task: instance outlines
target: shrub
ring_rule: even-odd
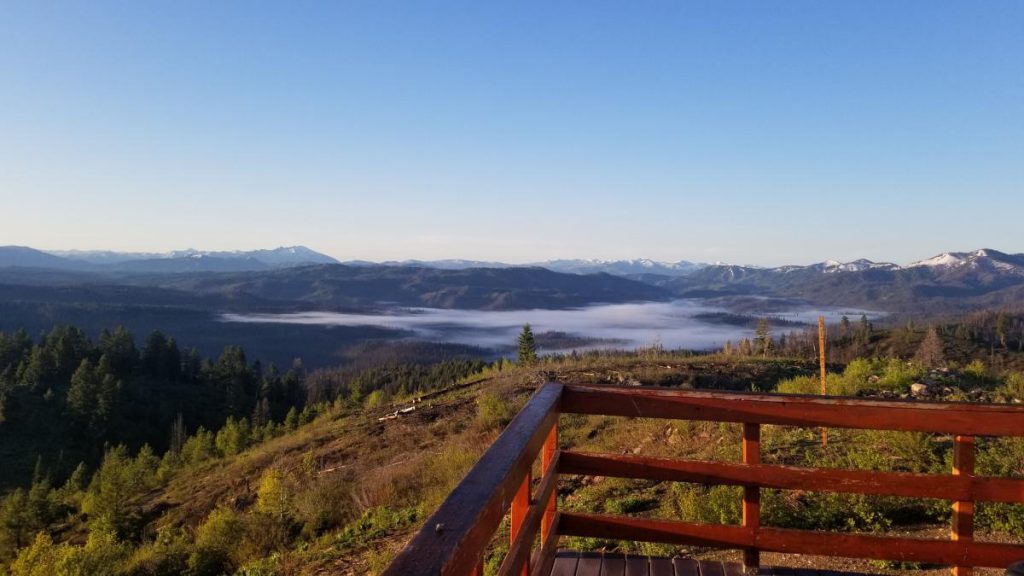
[[[365,404],[366,408],[371,409],[383,406],[389,401],[388,394],[384,391],[379,389],[374,391],[366,397]]]
[[[291,508],[292,492],[288,479],[282,471],[272,468],[265,470],[261,478],[257,494],[256,510],[271,517],[282,521],[289,517]]]
[[[62,576],[91,576],[103,574],[120,574],[131,553],[131,547],[127,544],[119,541],[116,535],[112,531],[102,530],[94,530],[90,534],[87,544],[83,547],[67,547],[68,553],[58,573]]]
[[[354,515],[353,504],[351,494],[351,487],[348,483],[328,478],[312,480],[307,488],[298,492],[293,499],[293,513],[295,518],[302,526],[302,532],[308,536],[316,536],[327,530],[341,525],[350,520]]]
[[[679,518],[686,521],[702,523],[737,524],[741,518],[742,488],[733,486],[720,486],[704,487],[677,483],[673,485],[671,491],[674,498],[674,504]]]
[[[987,379],[987,368],[983,360],[977,359],[969,363],[963,370],[964,374],[977,381],[981,381]]]
[[[478,397],[477,402],[478,407],[477,418],[478,423],[485,429],[498,428],[503,427],[511,421],[515,414],[515,410],[511,402],[496,395],[491,393],[483,393]]]
[[[10,576],[49,576],[57,574],[58,567],[62,565],[68,554],[68,547],[64,545],[55,545],[49,535],[40,532],[30,546],[22,549],[10,567]]]
[[[231,508],[219,507],[213,511],[197,529],[195,541],[196,549],[188,559],[189,570],[198,575],[229,573],[233,571],[238,564],[232,554],[237,552],[246,532],[243,518]]]
[[[1024,373],[1016,372],[1012,372],[1007,375],[1003,384],[999,390],[1000,395],[1007,399],[1013,399],[1024,402]]]

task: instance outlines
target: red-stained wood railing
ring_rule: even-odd
[[[974,472],[974,437],[979,436],[1024,436],[1024,406],[869,400],[850,398],[679,390],[647,387],[569,386],[545,384],[387,570],[385,575],[482,575],[482,557],[504,515],[511,510],[511,546],[498,572],[500,576],[547,575],[561,535],[741,549],[748,569],[758,566],[761,551],[934,563],[953,566],[954,576],[970,576],[974,566],[1004,568],[1024,558],[1024,545],[974,542],[973,509],[976,501],[1024,503],[1024,479],[977,477]],[[948,475],[807,468],[760,463],[760,428],[762,424],[927,432],[954,435],[954,470]],[[760,523],[760,490],[764,488],[944,499],[953,502],[952,535],[948,540],[833,533],[763,527]],[[621,516],[560,512],[555,508],[558,475],[584,475],[743,486],[742,524],[714,525]],[[557,417],[561,413],[734,422],[743,424],[742,462],[714,462],[557,450]],[[531,497],[530,467],[540,454],[542,476]],[[540,548],[532,551],[539,534]]]
[[[499,573],[503,575],[538,574],[553,561],[557,541],[553,527],[557,525],[557,513],[554,508],[558,469],[558,455],[555,436],[562,385],[547,384],[542,386],[466,476],[384,572],[386,576],[428,575],[433,576],[482,576],[485,551],[505,515],[511,511],[512,523],[510,548]],[[536,498],[531,498],[531,470],[538,456],[542,457],[542,477],[536,491]],[[531,561],[535,569],[530,571],[530,555],[534,539],[542,530],[548,547]]]
[[[743,549],[747,568],[758,566],[758,552],[766,551],[934,563],[952,565],[954,576],[970,576],[973,567],[1004,568],[1024,558],[1024,545],[974,542],[973,517],[975,501],[1024,503],[1024,479],[977,477],[974,473],[974,436],[1024,436],[1024,407],[1008,405],[869,400],[852,398],[595,386],[567,386],[563,392],[561,411],[571,413],[733,422],[743,423],[743,463],[712,462],[605,454],[563,452],[559,459],[560,473],[744,486],[743,517],[741,526],[693,524],[684,522],[562,512],[557,530],[564,535],[696,545]],[[948,475],[805,468],[760,464],[760,428],[762,424],[943,433],[954,435],[954,470]],[[953,506],[951,540],[920,539],[780,529],[760,526],[760,488],[888,495],[952,500]]]

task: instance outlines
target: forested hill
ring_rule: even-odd
[[[457,309],[506,310],[538,308],[556,309],[594,304],[668,299],[669,290],[608,274],[583,275],[559,273],[540,268],[473,269],[449,270],[403,266],[364,267],[341,265],[314,265],[278,270],[229,273],[127,274],[63,271],[16,267],[0,268],[0,286],[4,286],[7,301],[40,299],[35,293],[38,287],[62,287],[54,297],[66,301],[76,298],[82,301],[118,298],[122,304],[166,303],[176,293],[183,298],[200,298],[199,302],[235,308],[287,311],[305,309],[330,309],[363,310],[379,308],[382,304]]]
[[[580,276],[533,268],[446,270],[411,267],[360,267],[337,265],[316,265],[258,272],[165,274],[122,274],[9,267],[0,269],[0,332],[24,329],[35,338],[59,324],[73,323],[95,338],[103,328],[123,325],[142,336],[158,329],[178,336],[206,355],[218,355],[226,344],[239,344],[256,357],[284,365],[301,356],[309,366],[327,366],[342,361],[353,347],[379,339],[399,339],[410,334],[398,330],[368,326],[304,326],[281,324],[254,325],[219,321],[222,313],[281,313],[307,311],[374,312],[398,306],[494,310],[579,307],[599,303],[615,303],[669,299],[668,290],[627,279],[605,275]]]
[[[202,430],[217,432],[227,426],[239,426],[249,435],[273,434],[276,428],[302,416],[309,406],[344,394],[359,397],[378,389],[405,394],[416,393],[480,369],[483,363],[451,349],[444,350],[445,360],[420,369],[432,355],[430,350],[404,356],[413,359],[402,365],[378,354],[374,369],[352,367],[308,374],[301,364],[279,368],[248,356],[240,346],[227,346],[218,357],[203,357],[194,349],[180,345],[176,339],[156,331],[140,342],[124,327],[103,331],[95,341],[77,326],[58,326],[36,341],[23,331],[0,334],[0,474],[0,491],[46,477],[61,483],[80,465],[93,470],[108,447],[123,444],[134,452],[146,445],[157,454],[180,450],[187,435]]]
[[[376,307],[385,302],[397,305],[455,309],[503,310],[541,308],[554,309],[601,303],[659,300],[668,298],[671,294],[665,289],[606,274],[582,275],[559,273],[541,268],[478,268],[451,270],[405,266],[387,266],[365,267],[341,265],[323,265],[255,273],[179,275],[170,278],[151,276],[132,279],[132,284],[162,286],[201,295],[248,296],[279,306],[356,309]]]

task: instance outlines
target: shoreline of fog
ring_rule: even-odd
[[[625,345],[585,344],[575,349],[628,349],[658,345],[671,349],[710,350],[753,335],[753,328],[700,320],[696,314],[731,313],[727,307],[704,305],[701,299],[682,299],[669,302],[656,302],[595,305],[581,308],[552,310],[540,309],[503,311],[405,308],[379,314],[359,314],[328,312],[305,312],[281,314],[222,314],[219,319],[224,322],[253,323],[283,323],[296,325],[357,327],[364,326],[401,330],[423,340],[454,343],[499,349],[511,347],[524,323],[529,323],[535,333],[560,332],[577,337],[620,341]],[[785,311],[776,311],[762,316],[811,325],[823,314],[828,322],[837,322],[845,313],[854,320],[863,313],[875,319],[883,314],[864,310],[807,306]],[[804,328],[792,326],[777,326],[772,331],[776,335]],[[742,314],[754,318],[756,314]]]

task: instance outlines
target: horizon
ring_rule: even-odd
[[[501,264],[515,267],[541,265],[552,262],[563,261],[600,262],[637,261],[649,261],[659,264],[669,264],[686,263],[702,266],[726,265],[747,267],[778,268],[789,266],[803,266],[827,263],[844,264],[864,260],[877,264],[893,264],[904,267],[948,254],[970,254],[993,251],[1011,255],[1019,255],[1024,253],[989,247],[982,247],[964,250],[956,249],[939,251],[928,256],[902,262],[889,259],[879,259],[862,257],[845,260],[831,258],[802,262],[791,262],[762,265],[749,263],[720,261],[710,262],[684,258],[678,258],[663,260],[640,256],[624,258],[578,257],[561,257],[544,260],[512,261],[490,260],[480,260],[469,258],[448,257],[433,259],[405,258],[389,260],[373,260],[357,257],[341,257],[306,245],[296,244],[235,250],[211,249],[192,247],[158,251],[95,249],[45,249],[33,246],[10,244],[0,248],[11,247],[32,249],[51,254],[65,256],[69,254],[104,254],[168,256],[174,254],[193,252],[207,254],[225,254],[285,250],[298,248],[312,251],[337,260],[341,265],[362,262],[379,265],[390,264],[448,262],[467,262],[485,264]]]
[[[155,252],[188,245],[240,250],[268,244],[304,244],[344,260],[459,259],[524,263],[585,255],[613,261],[645,255],[657,261],[740,262],[761,266],[864,258],[907,263],[962,246],[995,246],[1012,253],[1024,252],[1017,216],[1024,211],[1024,34],[1024,3],[827,4],[799,2],[783,6],[746,2],[620,6],[483,5],[459,2],[428,7],[318,3],[245,9],[186,2],[162,5],[12,3],[0,8],[0,67],[6,74],[0,98],[0,201],[6,216],[0,244]]]

